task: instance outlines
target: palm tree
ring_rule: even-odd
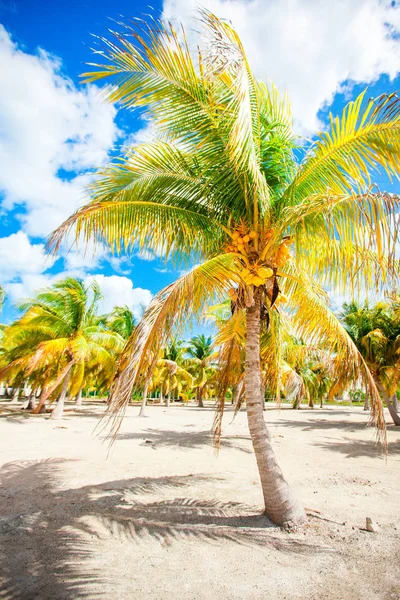
[[[37,413],[46,400],[54,391],[59,390],[58,402],[50,418],[61,419],[66,395],[69,388],[71,396],[76,396],[80,391],[87,376],[96,377],[99,385],[111,380],[114,373],[116,353],[122,350],[123,340],[119,334],[106,330],[96,322],[96,311],[101,295],[97,282],[86,286],[82,280],[68,277],[39,292],[37,296],[24,302],[21,307],[26,313],[6,331],[8,353],[3,360],[6,364],[0,372],[20,380],[29,376],[40,381],[43,388],[42,398],[33,412]]]
[[[211,374],[210,368],[210,364],[213,359],[215,359],[215,355],[211,336],[207,337],[203,334],[201,334],[192,338],[186,351],[190,358],[190,365],[188,368],[190,372],[192,372],[195,377],[194,382],[194,386],[196,389],[196,398],[199,407],[204,407],[203,398],[203,393],[205,389],[209,375]]]
[[[126,306],[118,306],[114,307],[113,311],[106,317],[106,324],[108,329],[118,334],[126,341],[132,334],[136,325],[136,320],[133,313],[129,307],[125,305]]]
[[[397,409],[397,399],[396,392],[400,385],[400,323],[399,302],[398,298],[394,297],[387,302],[380,302],[370,309],[368,305],[360,306],[354,302],[343,305],[342,318],[348,331],[368,365],[375,378],[378,387],[385,401],[394,424],[400,427],[400,416]]]
[[[183,330],[190,316],[199,315],[206,305],[225,300],[232,287],[237,309],[246,315],[245,393],[248,424],[260,475],[266,513],[275,524],[301,522],[306,514],[279,469],[264,419],[260,359],[260,329],[263,323],[270,328],[270,373],[279,363],[279,321],[275,304],[281,294],[287,297],[299,337],[309,343],[319,340],[334,353],[345,379],[357,378],[361,371],[372,400],[372,417],[381,432],[385,426],[380,397],[372,377],[354,343],[330,308],[325,286],[337,292],[384,282],[399,275],[394,257],[397,197],[371,188],[370,173],[380,168],[390,176],[398,173],[400,144],[400,102],[394,94],[365,102],[365,92],[347,106],[309,146],[303,160],[298,160],[303,142],[294,136],[288,100],[280,97],[275,87],[255,80],[238,35],[231,26],[205,11],[200,14],[207,45],[194,57],[184,35],[182,40],[170,24],[155,23],[147,27],[142,22],[140,32],[129,26],[112,41],[106,40],[100,55],[108,62],[87,75],[86,81],[108,80],[106,96],[129,110],[136,107],[151,120],[155,140],[130,148],[126,156],[101,171],[90,189],[91,201],[72,215],[52,234],[48,248],[54,252],[73,227],[79,239],[92,239],[120,251],[137,247],[163,253],[176,263],[191,258],[195,266],[155,296],[125,348],[111,391],[110,411],[124,411],[141,376],[148,369],[153,357],[175,330]]]

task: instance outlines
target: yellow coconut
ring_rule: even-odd
[[[257,233],[255,231],[251,231],[249,234],[249,238],[252,239],[256,238],[257,237]]]
[[[256,275],[254,276],[253,277],[253,285],[258,286],[263,285],[264,283],[263,279]]]
[[[233,240],[235,240],[239,237],[239,233],[240,232],[237,231],[233,232],[232,237]]]
[[[257,271],[257,275],[262,278],[265,279],[271,278],[273,274],[273,270],[271,268],[265,267],[260,267]]]
[[[243,238],[243,242],[246,243],[248,243],[250,241],[250,237],[249,235],[245,235]]]

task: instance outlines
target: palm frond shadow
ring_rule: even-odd
[[[149,428],[143,431],[137,432],[121,433],[117,435],[117,440],[128,440],[135,439],[150,440],[153,444],[153,448],[162,447],[172,447],[190,449],[200,448],[207,445],[212,447],[213,443],[213,438],[212,433],[208,430],[188,432],[182,432],[171,430],[159,430]],[[228,438],[221,437],[221,447],[235,449],[247,453],[252,453],[251,447],[245,447],[235,443],[238,441],[244,441],[250,443],[250,437],[231,436]]]
[[[352,420],[351,421],[351,414],[346,415],[350,418],[348,421],[339,419],[335,420],[329,419],[327,420],[322,417],[319,417],[319,410],[318,415],[314,418],[306,420],[279,419],[274,422],[269,424],[272,427],[281,426],[291,428],[298,428],[303,431],[320,430],[339,430],[341,429],[350,432],[361,431],[367,429],[369,425],[369,413],[367,412],[363,413],[365,417],[365,422],[360,422]]]
[[[355,440],[344,437],[343,436],[342,441],[335,440],[331,442],[321,443],[315,443],[314,445],[325,450],[338,453],[345,455],[345,458],[358,458],[368,456],[385,460],[385,455],[373,439],[369,440]],[[400,441],[395,442],[389,442],[387,446],[389,461],[391,456],[400,454]]]
[[[214,544],[231,543],[249,546],[270,547],[280,551],[312,554],[331,550],[305,541],[279,531],[254,508],[239,503],[183,497],[162,498],[172,490],[197,486],[214,478],[208,475],[196,475],[136,478],[110,481],[104,483],[69,489],[61,488],[63,468],[67,466],[68,461],[60,459],[8,463],[0,471],[0,523],[0,597],[9,600],[32,598],[61,598],[66,599],[103,596],[108,573],[96,566],[97,539],[107,536],[120,538],[136,545],[145,539],[153,539],[159,542],[182,543],[195,539]]]

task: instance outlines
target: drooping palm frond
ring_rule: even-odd
[[[362,356],[351,338],[329,306],[329,300],[325,291],[303,271],[298,270],[293,262],[291,272],[295,279],[287,279],[285,283],[285,290],[289,298],[289,306],[293,312],[292,318],[295,331],[298,337],[313,345],[318,343],[334,354],[334,370],[339,375],[339,379],[348,382],[355,381],[361,376],[365,385],[371,401],[371,419],[377,427],[377,437],[386,447],[386,431],[382,404],[379,393],[372,376]]]
[[[148,372],[151,361],[151,356],[158,355],[160,349],[165,343],[173,332],[185,327],[188,316],[201,315],[206,303],[213,297],[217,301],[224,298],[232,283],[239,280],[240,263],[236,256],[225,254],[211,259],[200,265],[196,266],[190,271],[168,286],[156,295],[145,312],[141,321],[128,341],[119,360],[117,374],[110,392],[109,414],[117,414],[112,425],[115,434],[118,429],[125,409],[131,398],[132,390],[139,381],[139,377]]]
[[[226,394],[229,387],[234,387],[238,385],[243,375],[244,367],[245,327],[245,316],[243,311],[236,311],[230,317],[223,319],[216,317],[216,323],[218,328],[218,332],[215,339],[215,345],[220,347],[219,351],[218,366],[217,403],[217,408],[212,428],[215,448],[219,449],[222,429],[222,422],[224,411]],[[209,315],[216,314],[216,311],[208,311]]]

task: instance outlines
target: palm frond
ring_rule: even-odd
[[[213,298],[217,301],[223,298],[234,281],[239,281],[240,262],[238,258],[229,254],[217,256],[196,267],[160,292],[155,296],[145,312],[141,321],[128,341],[119,361],[116,376],[111,389],[109,409],[108,413],[115,416],[112,423],[112,430],[115,434],[119,427],[125,409],[130,400],[133,388],[138,384],[140,376],[146,376],[153,356],[158,356],[160,348],[164,345],[173,332],[180,328],[185,327],[188,317],[200,316],[206,302]]]
[[[297,336],[312,345],[318,343],[334,354],[334,369],[340,379],[349,383],[357,380],[361,375],[371,402],[371,422],[377,426],[377,436],[386,448],[386,430],[382,402],[371,373],[356,346],[347,332],[329,306],[329,301],[326,292],[303,271],[301,271],[292,264],[292,273],[296,279],[286,279],[285,284],[285,291],[289,297],[289,305],[293,312],[293,323]]]
[[[330,130],[321,134],[311,147],[286,195],[290,204],[298,203],[309,196],[318,193],[349,194],[355,189],[361,190],[371,185],[370,172],[381,169],[390,177],[398,177],[400,162],[400,99],[395,93],[381,96],[364,104],[366,90],[344,108],[341,117],[331,118]]]

